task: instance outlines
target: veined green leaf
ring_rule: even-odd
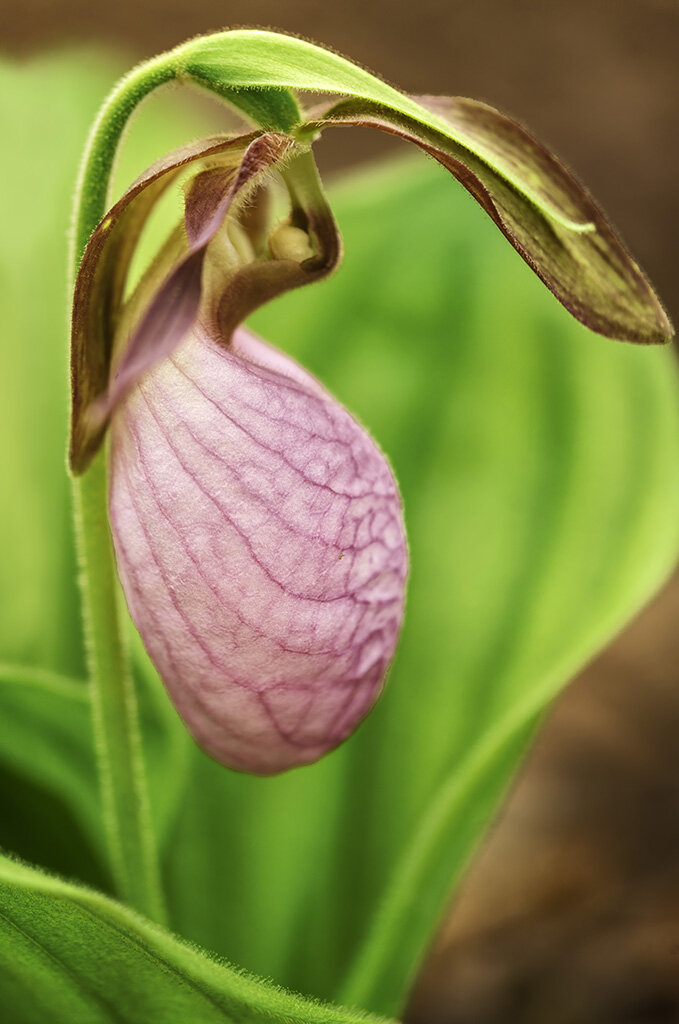
[[[46,875],[22,863],[0,857],[0,997],[14,1024],[43,1024],[57,1020],[77,1024],[150,1024],[273,1024],[367,1024],[378,1019],[356,1012],[309,1001],[216,961],[105,897]]]

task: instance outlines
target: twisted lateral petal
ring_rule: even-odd
[[[110,513],[118,566],[132,616],[175,704],[199,744],[218,761],[241,770],[267,775],[314,761],[343,741],[373,706],[394,652],[403,615],[407,554],[400,499],[390,468],[372,439],[322,387],[294,361],[240,329],[230,349],[218,346],[197,328],[174,353],[145,376],[114,414],[112,429]]]
[[[241,136],[207,138],[180,148],[149,167],[103,218],[88,240],[74,289],[71,341],[72,414],[69,464],[76,475],[85,471],[102,443],[110,415],[137,378],[174,349],[199,316],[204,280],[203,270],[208,248],[235,207],[265,191],[264,177],[276,166],[294,156],[305,166],[304,180],[297,183],[291,218],[315,240],[311,256],[301,262],[252,251],[252,258],[232,272],[215,313],[223,340],[227,344],[234,328],[259,306],[286,291],[313,282],[332,272],[341,258],[341,240],[321,188],[311,156],[284,133],[256,132]],[[142,231],[158,199],[182,171],[190,167],[196,173],[185,189],[185,223],[171,234],[130,298],[123,302],[130,264]]]

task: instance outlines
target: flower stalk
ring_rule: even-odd
[[[131,906],[155,921],[162,922],[165,918],[156,848],[151,819],[136,695],[123,632],[117,592],[117,583],[107,513],[106,457],[101,451],[86,473],[73,480],[73,488],[90,685],[93,727],[100,779],[103,818],[114,881],[120,897]]]
[[[94,739],[99,775],[103,823],[115,889],[123,902],[161,924],[166,919],[155,839],[152,825],[137,700],[119,606],[118,585],[108,522],[106,449],[102,449],[84,474],[72,477],[72,491]],[[71,260],[73,281],[88,239],[107,209],[111,174],[120,137],[132,110],[144,95],[172,76],[161,68],[157,74],[151,61],[142,74],[134,73],[116,90],[120,94],[107,103],[92,130],[84,157],[75,197]]]

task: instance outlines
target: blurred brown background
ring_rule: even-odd
[[[679,1020],[679,639],[679,584],[675,581],[575,683],[552,715],[495,831],[473,868],[415,993],[409,1017],[418,1024],[676,1024]],[[0,10],[0,38],[5,51],[21,54],[64,43],[96,41],[140,59],[204,30],[245,25],[285,29],[331,46],[374,69],[406,91],[468,95],[486,100],[525,122],[571,166],[594,193],[656,285],[675,321],[679,323],[679,189],[676,184],[679,161],[679,0],[415,0],[346,0],[341,4],[264,0],[122,0],[98,5],[87,0],[27,0]],[[386,144],[366,133],[329,133],[319,156],[332,170],[377,155]]]

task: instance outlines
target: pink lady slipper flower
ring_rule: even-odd
[[[111,373],[104,393],[92,403],[83,395],[74,440],[85,463],[110,417],[110,519],[118,570],[131,615],[176,707],[200,746],[220,763],[265,775],[316,760],[347,738],[376,702],[395,649],[403,616],[408,559],[400,495],[388,462],[366,431],[309,373],[287,356],[236,324],[256,305],[280,291],[328,273],[339,259],[340,243],[311,166],[293,196],[291,220],[263,236],[252,201],[262,204],[261,175],[292,155],[293,142],[283,135],[257,133],[238,139],[216,139],[185,148],[150,169],[116,205],[90,241],[76,289],[76,335],[86,338],[122,280],[106,276],[106,267],[130,257],[130,224],[136,233],[159,192],[187,166],[196,173],[185,189],[185,218],[120,314],[111,344]]]
[[[538,276],[573,315],[604,336],[644,343],[666,342],[673,330],[653,291],[587,193],[526,130],[490,107],[469,99],[407,98],[391,91],[395,106],[352,95],[301,117],[292,134],[258,131],[238,137],[217,137],[187,146],[149,168],[100,222],[84,252],[74,295],[72,350],[73,395],[71,465],[75,473],[85,470],[110,424],[110,518],[119,573],[133,619],[178,711],[201,746],[222,764],[264,775],[314,761],[348,737],[379,696],[401,627],[408,560],[400,498],[386,459],[360,425],[300,366],[239,326],[252,310],[286,290],[320,279],[336,267],[342,247],[308,148],[318,133],[331,125],[358,125],[376,128],[415,143],[461,182]],[[138,238],[157,199],[180,174],[188,173],[183,217],[129,298],[125,296],[128,271]],[[266,181],[279,173],[289,192],[290,217],[272,230],[266,224]],[[213,62],[193,67],[199,81],[216,72]]]

